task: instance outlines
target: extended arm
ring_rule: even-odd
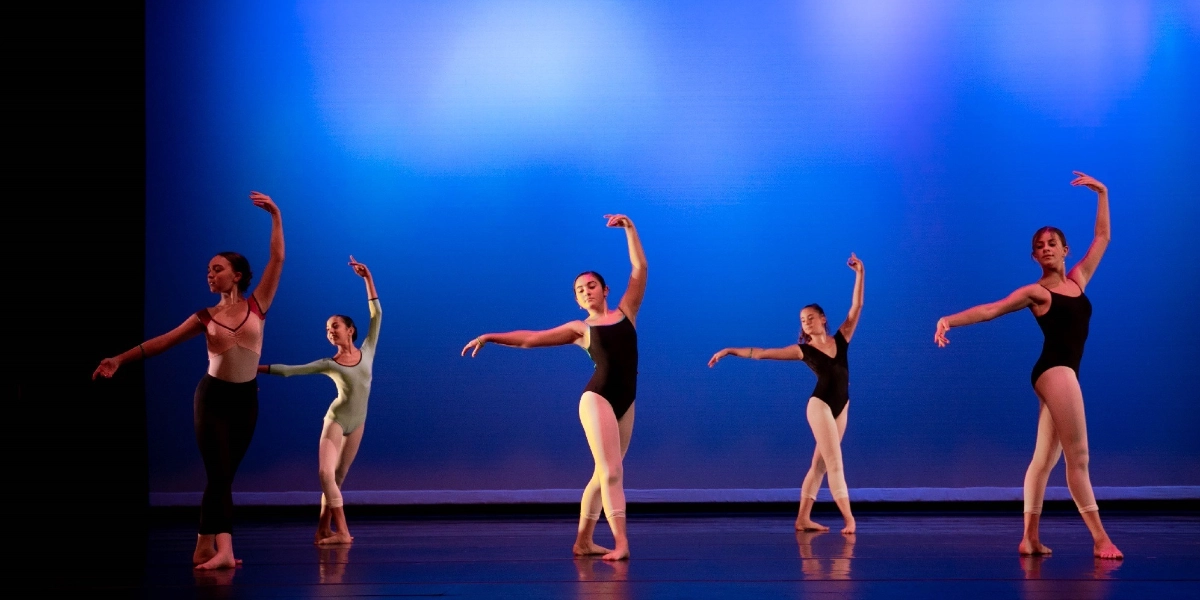
[[[331,371],[327,359],[320,359],[303,365],[282,365],[278,364],[262,365],[259,366],[259,372],[267,374],[288,377],[296,375],[323,374],[327,374]]]
[[[934,339],[941,348],[950,342],[945,335],[951,327],[960,327],[990,320],[1042,302],[1042,294],[1047,294],[1042,287],[1037,284],[1030,284],[1016,290],[1005,298],[991,303],[976,306],[952,315],[939,319]]]
[[[261,310],[265,313],[269,310],[277,290],[285,255],[285,249],[281,214],[279,209],[269,196],[253,191],[250,196],[255,206],[261,208],[269,213],[272,219],[272,227],[270,241],[270,254],[260,282],[253,293]]]
[[[643,299],[646,286],[648,269],[645,254],[636,229],[631,220],[623,215],[604,215],[608,220],[608,226],[624,228],[626,235],[629,254],[632,269],[627,287],[618,307],[632,322],[636,322],[636,317]]]
[[[1098,201],[1094,237],[1088,250],[1084,257],[1067,275],[1078,284],[1082,290],[1087,284],[1097,268],[1111,238],[1111,228],[1108,198],[1108,191],[1105,185],[1088,175],[1075,171],[1077,178],[1071,182],[1073,186],[1083,186],[1096,192],[1098,197]]]
[[[864,299],[864,289],[865,267],[853,252],[847,263],[850,268],[855,271],[856,278],[852,294],[852,303],[846,319],[839,329],[848,344],[852,338],[860,317]]]
[[[373,277],[366,265],[357,262],[351,254],[349,263],[357,275],[364,278],[368,300],[370,319],[367,335],[363,343],[363,347],[374,348],[377,343],[380,329],[382,311]]]
[[[107,378],[112,377],[121,365],[129,361],[140,360],[159,354],[203,332],[205,326],[193,315],[170,331],[149,340],[124,352],[117,356],[103,359],[92,375],[93,380],[99,376]]]
[[[529,348],[567,345],[579,342],[583,337],[586,326],[582,321],[573,321],[551,329],[538,331],[520,330],[502,333],[492,333],[484,334],[472,340],[463,348],[461,355],[465,355],[470,349],[473,358],[486,343],[493,343],[510,347]]]
[[[714,354],[708,364],[710,368],[716,365],[718,361],[727,356],[735,356],[741,358],[771,360],[803,360],[799,345],[792,345],[781,348],[761,348],[755,347],[733,348],[726,348]]]

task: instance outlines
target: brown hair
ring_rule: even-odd
[[[229,261],[233,270],[241,275],[237,285],[239,292],[245,293],[250,285],[253,275],[248,260],[242,255],[236,252],[229,251],[216,254]]]
[[[806,309],[812,309],[822,317],[825,317],[825,312],[819,304],[813,303],[802,307],[801,312]],[[811,337],[804,333],[802,325],[801,327],[799,337],[799,343],[806,344],[811,341]]]
[[[1032,239],[1031,247],[1031,251],[1036,251],[1036,245],[1038,238],[1047,232],[1051,232],[1056,235],[1064,248],[1068,246],[1064,233],[1059,228],[1051,226],[1045,226],[1036,231]]]

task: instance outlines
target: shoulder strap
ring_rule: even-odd
[[[260,319],[265,319],[265,312],[262,311],[254,295],[252,293],[248,298],[248,303],[250,311],[255,314],[259,316]]]
[[[194,315],[206,328],[212,320],[211,315],[207,309],[202,309],[198,311]]]

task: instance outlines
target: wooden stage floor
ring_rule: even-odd
[[[599,599],[644,598],[964,598],[975,600],[998,598],[1045,599],[1200,598],[1200,514],[1105,513],[1105,526],[1126,555],[1124,562],[1092,559],[1090,538],[1077,513],[1046,514],[1041,538],[1055,553],[1043,559],[1020,558],[1015,552],[1021,529],[1020,514],[861,514],[858,533],[852,540],[836,532],[815,535],[793,533],[791,514],[632,515],[629,525],[633,559],[615,565],[596,559],[573,559],[569,553],[576,523],[568,517],[378,518],[352,520],[353,546],[321,549],[311,545],[315,521],[239,522],[234,545],[244,567],[213,574],[194,574],[189,563],[195,530],[189,523],[158,524],[149,530],[144,561],[112,568],[109,577],[64,578],[47,586],[74,595],[161,598],[560,598]],[[840,528],[840,516],[827,513],[821,521]],[[597,541],[610,539],[605,530]]]

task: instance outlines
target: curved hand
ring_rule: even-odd
[[[356,261],[352,255],[349,256],[350,260],[349,264],[357,275],[364,278],[370,278],[371,274],[366,265]]]
[[[947,318],[943,317],[937,321],[937,327],[934,338],[935,343],[940,347],[944,347],[950,343],[946,335],[950,327],[949,323]]]
[[[1086,187],[1097,193],[1107,193],[1107,188],[1103,183],[1088,175],[1079,171],[1072,171],[1077,177],[1071,181],[1071,186],[1081,186]]]
[[[276,216],[280,214],[279,208],[269,196],[256,191],[252,191],[249,196],[255,206],[261,208],[273,216]]]
[[[726,348],[714,354],[708,362],[708,366],[711,368],[715,366],[719,361],[730,353],[730,349]]]
[[[460,356],[466,356],[467,350],[471,349],[471,356],[473,359],[486,343],[482,336],[480,336],[467,343],[460,354]]]
[[[620,214],[607,214],[603,217],[607,219],[607,226],[617,228],[632,228],[633,226],[632,221],[627,216]]]
[[[111,378],[119,368],[121,362],[115,358],[110,357],[102,360],[97,368],[93,373],[92,380],[94,380],[98,377]]]
[[[847,265],[857,274],[864,273],[864,268],[863,264],[860,259],[857,258],[856,254],[852,252],[850,257],[847,262]]]

